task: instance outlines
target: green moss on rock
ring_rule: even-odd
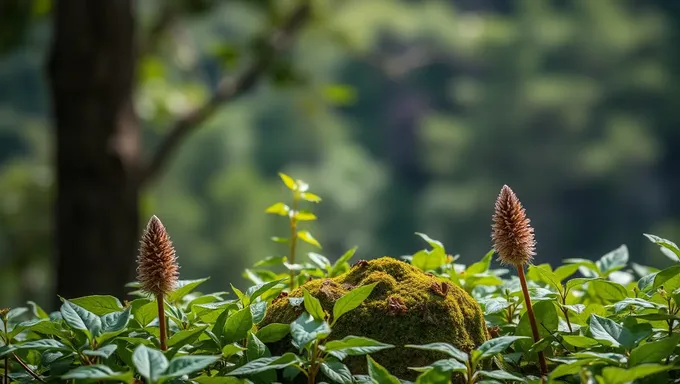
[[[374,283],[378,283],[370,295],[361,306],[341,317],[333,328],[330,339],[340,339],[349,335],[369,337],[378,341],[395,345],[392,349],[372,354],[374,359],[402,379],[414,379],[417,373],[407,368],[427,365],[445,356],[440,353],[404,348],[405,344],[424,344],[436,342],[446,342],[468,352],[488,339],[488,334],[481,308],[467,292],[456,286],[404,262],[388,257],[384,257],[367,262],[359,262],[346,273],[334,278],[312,280],[302,286],[319,299],[324,309],[330,314],[336,300],[355,288]],[[265,318],[259,325],[261,327],[271,323],[292,323],[304,309],[300,306],[294,307],[284,295],[275,300],[268,309]],[[366,357],[351,358],[343,360],[354,374],[366,374]],[[293,349],[288,338],[268,346],[273,354],[280,354]],[[288,297],[303,297],[302,289],[297,287]]]

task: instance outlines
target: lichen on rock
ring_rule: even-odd
[[[464,290],[443,279],[423,272],[414,266],[390,257],[384,257],[366,262],[358,262],[345,274],[332,278],[311,280],[288,295],[276,299],[268,309],[260,327],[273,323],[291,323],[302,313],[304,307],[291,305],[289,297],[303,297],[302,287],[319,299],[325,311],[331,314],[334,302],[354,288],[377,283],[370,296],[357,308],[344,315],[334,325],[330,339],[340,339],[349,335],[368,337],[396,347],[370,355],[379,363],[384,366],[393,374],[403,379],[414,379],[417,373],[407,368],[427,365],[446,356],[442,353],[405,348],[406,344],[426,344],[436,342],[446,342],[464,351],[470,351],[488,339],[488,333],[482,311],[477,302]],[[350,357],[343,360],[354,374],[366,374],[366,358]],[[289,338],[268,346],[273,354],[279,354],[293,350]]]

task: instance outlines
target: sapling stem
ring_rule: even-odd
[[[294,192],[293,200],[292,205],[292,209],[289,214],[290,220],[290,226],[291,232],[290,239],[289,256],[290,264],[295,264],[295,258],[297,239],[297,219],[295,216],[297,211],[298,199],[297,192]],[[292,291],[295,287],[295,271],[292,267],[289,272],[290,274],[289,289]]]
[[[158,307],[158,313],[160,332],[160,347],[162,351],[167,351],[166,338],[167,333],[166,328],[166,320],[164,310],[164,299],[162,294],[156,296]]]
[[[33,377],[37,380],[42,383],[46,383],[46,382],[40,375],[35,372],[25,363],[14,353],[12,353],[12,354],[14,358],[17,362],[20,365]]]
[[[540,336],[537,324],[533,310],[527,284],[523,265],[516,265],[521,286],[524,298],[533,336],[534,343],[540,342]],[[547,365],[543,351],[539,351],[538,354],[541,372],[544,377],[548,374]]]

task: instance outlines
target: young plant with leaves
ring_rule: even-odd
[[[295,262],[298,238],[321,249],[320,244],[312,235],[308,230],[302,230],[298,229],[299,222],[306,221],[313,221],[318,218],[311,212],[299,208],[302,201],[317,203],[321,202],[321,198],[317,195],[308,191],[310,186],[303,181],[298,179],[294,179],[283,173],[279,173],[280,178],[292,194],[291,205],[289,206],[282,202],[277,202],[266,209],[266,213],[274,214],[289,217],[290,236],[288,238],[276,237],[272,238],[275,242],[288,243],[288,255],[287,262],[283,261],[284,265],[289,269],[289,290],[295,289],[296,284],[295,277],[296,267]]]

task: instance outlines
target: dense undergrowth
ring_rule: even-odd
[[[1,383],[49,382],[200,383],[267,383],[278,382],[381,383],[406,383],[405,377],[396,377],[378,358],[396,350],[431,351],[432,360],[422,365],[414,364],[407,353],[399,355],[399,372],[412,372],[410,380],[419,383],[493,383],[510,382],[621,383],[676,382],[679,378],[680,249],[671,241],[645,234],[676,264],[662,270],[629,262],[628,249],[623,245],[595,261],[570,258],[554,268],[541,262],[538,254],[526,271],[527,291],[536,321],[538,342],[535,338],[520,279],[505,268],[492,268],[493,250],[472,265],[463,265],[447,253],[443,243],[419,233],[427,247],[402,261],[432,281],[432,294],[446,298],[454,289],[478,303],[479,311],[483,311],[485,338],[472,344],[456,345],[441,340],[400,343],[419,327],[386,326],[400,319],[370,315],[383,334],[394,327],[398,337],[370,338],[357,325],[355,334],[344,320],[375,304],[376,295],[385,294],[381,281],[393,281],[402,293],[387,296],[388,310],[398,314],[411,312],[420,303],[408,299],[408,289],[391,276],[364,284],[354,283],[335,288],[332,301],[319,296],[324,281],[344,283],[353,270],[375,264],[355,258],[356,247],[333,261],[319,253],[297,254],[299,240],[321,247],[309,231],[299,227],[317,217],[301,206],[322,201],[301,181],[282,175],[282,180],[292,194],[291,204],[275,203],[266,212],[287,218],[291,232],[287,238],[272,238],[284,247],[286,256],[265,258],[243,273],[254,284],[243,292],[233,286],[226,292],[199,293],[200,285],[208,279],[174,281],[177,276],[153,272],[153,257],[147,260],[142,281],[130,284],[134,300],[122,302],[114,297],[102,295],[65,299],[59,311],[47,313],[36,304],[0,311],[0,349]],[[292,319],[271,313],[274,302],[294,309]],[[170,291],[152,289],[155,278],[174,283]],[[547,375],[543,375],[539,359],[542,353],[547,363]],[[145,236],[146,241],[167,241],[161,236]],[[443,334],[461,331],[439,326]],[[175,263],[174,257],[159,262]]]

